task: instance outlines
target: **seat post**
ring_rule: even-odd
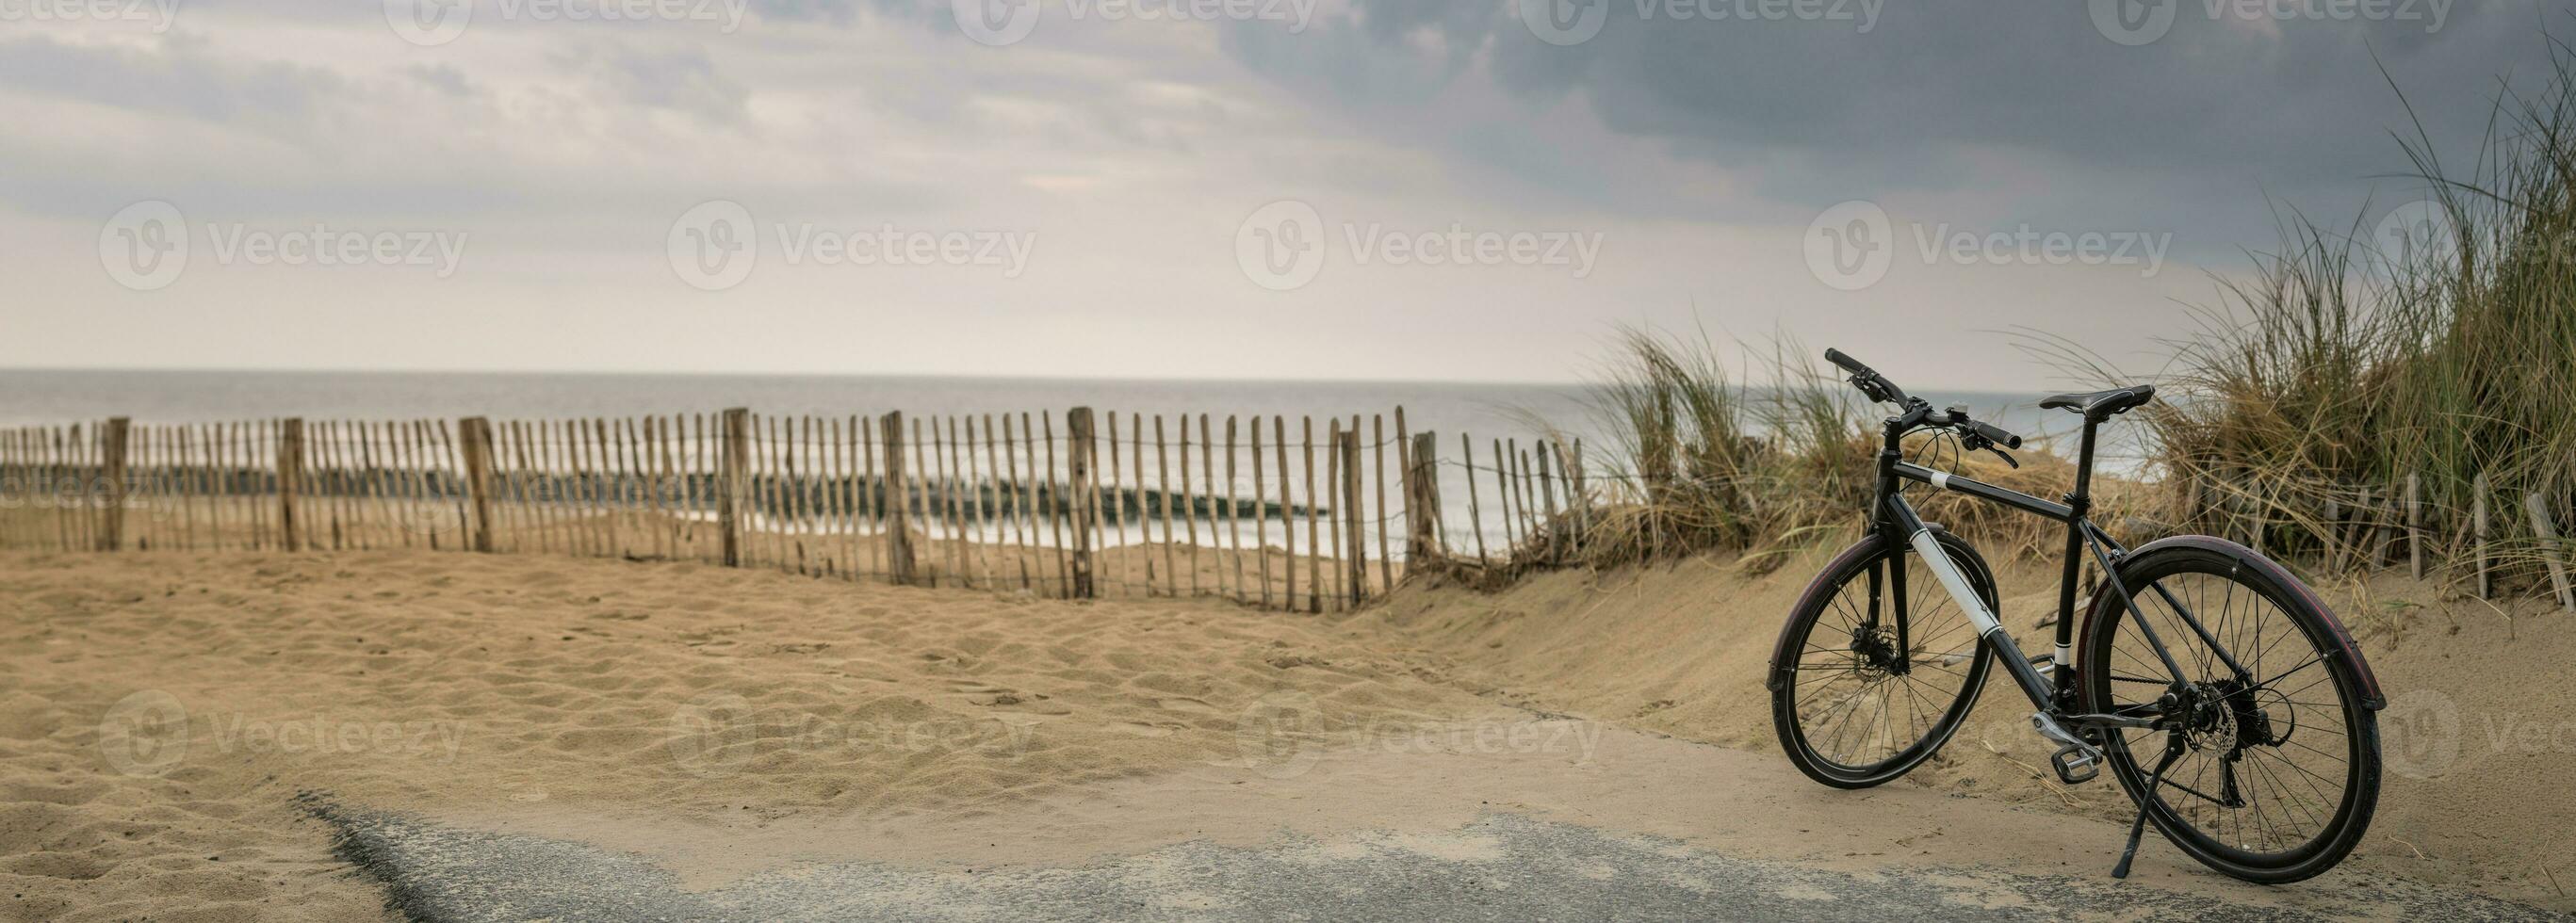
[[[2084,514],[2089,506],[2089,495],[2090,479],[2095,462],[2097,430],[2101,421],[2087,414],[2082,431],[2074,486],[2070,499],[2078,514]]]
[[[2100,421],[2087,414],[2081,435],[2075,485],[2065,498],[2073,514],[2068,522],[2059,600],[2059,616],[2055,625],[2051,677],[2060,707],[2072,707],[2074,690],[2071,649],[2078,585],[2082,571],[2085,535],[2083,523],[2089,514],[2089,481],[2095,457],[2097,429]]]

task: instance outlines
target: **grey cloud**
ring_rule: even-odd
[[[2475,150],[2501,74],[2541,75],[2549,49],[2537,26],[2576,26],[2576,19],[2502,0],[2463,0],[2431,35],[2424,22],[2212,21],[2202,0],[2177,0],[2172,31],[2147,47],[2122,47],[2096,32],[2085,3],[1975,0],[1889,4],[1867,33],[1854,21],[1641,20],[1638,0],[1609,0],[1606,28],[1588,42],[1566,48],[1541,42],[1518,22],[1513,0],[1352,0],[1348,16],[1298,36],[1256,22],[1231,28],[1224,47],[1254,70],[1384,135],[1409,138],[1526,179],[1533,196],[1583,188],[1643,213],[1691,205],[1634,185],[1636,178],[1585,173],[1583,139],[1530,133],[1528,110],[1576,102],[1594,113],[1610,140],[1646,141],[1679,158],[1739,169],[1758,195],[1805,208],[1850,198],[1977,191],[2001,213],[2065,222],[2080,200],[2115,201],[2132,224],[2182,226],[2192,238],[2235,241],[2269,232],[2263,194],[2331,213],[2407,183],[2382,178],[2407,166],[2390,132],[2412,129],[2380,66],[2408,96],[2441,150],[2455,159]],[[1464,82],[1485,82],[1524,108],[1424,116],[1423,101],[1457,97]]]
[[[18,93],[73,99],[106,107],[178,115],[210,121],[251,121],[301,118],[322,108],[322,100],[338,95],[346,83],[329,70],[272,62],[241,62],[214,54],[205,38],[173,33],[156,52],[133,47],[64,44],[39,33],[0,40],[0,81]]]
[[[594,43],[556,55],[555,62],[566,70],[598,81],[607,96],[633,104],[690,113],[713,123],[737,122],[743,118],[750,94],[746,86],[719,71],[703,46],[681,44],[644,48],[622,43]]]

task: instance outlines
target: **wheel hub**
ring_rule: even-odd
[[[1898,654],[1892,630],[1885,625],[1873,626],[1858,626],[1853,629],[1849,648],[1856,656],[1861,670],[1866,673],[1895,673],[1900,671]]]
[[[2232,679],[2193,684],[2182,692],[2180,713],[2185,716],[2181,730],[2192,749],[2218,753],[2222,759],[2233,760],[2245,750],[2257,746],[2279,747],[2287,742],[2296,724],[2287,700],[2274,690],[2248,687]]]

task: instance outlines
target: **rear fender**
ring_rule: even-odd
[[[2359,679],[2364,706],[2373,711],[2384,709],[2387,703],[2376,676],[2339,618],[2306,583],[2276,563],[2245,546],[2222,538],[2204,535],[2179,535],[2156,540],[2132,551],[2119,564],[2122,586],[2136,589],[2128,574],[2143,567],[2152,555],[2160,551],[2191,549],[2226,555],[2244,567],[2261,572],[2324,615],[2336,657],[2344,661]],[[2092,601],[2086,607],[2082,637],[2088,651],[2092,646],[2091,637],[2095,624],[2115,601],[2111,598],[2107,583],[2097,588]]]

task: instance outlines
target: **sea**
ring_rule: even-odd
[[[1410,431],[1528,439],[1550,429],[1602,446],[1592,387],[1581,383],[1255,380],[1068,379],[978,377],[555,373],[0,369],[0,425],[60,424],[126,416],[140,423],[188,423],[292,417],[373,420],[486,416],[498,419],[550,419],[706,413],[743,406],[765,415],[842,417],[902,410],[909,416],[1031,412],[1081,406],[1120,413],[1259,416],[1318,417],[1389,414],[1402,406]],[[2047,421],[2034,394],[1927,392],[1934,403],[1967,405],[1983,419],[2037,433]]]

